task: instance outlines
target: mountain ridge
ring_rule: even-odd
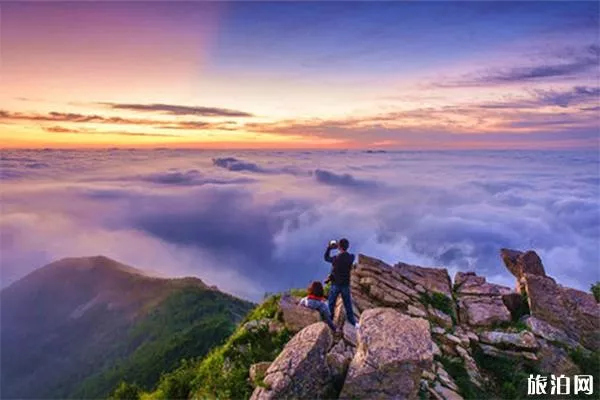
[[[199,278],[161,278],[147,275],[143,271],[103,256],[63,258],[38,269],[0,291],[1,316],[2,366],[1,380],[3,396],[30,397],[68,397],[75,393],[83,393],[87,397],[103,397],[125,375],[141,370],[148,373],[138,375],[138,380],[147,387],[157,381],[160,374],[176,366],[180,356],[188,357],[202,355],[232,332],[236,324],[250,308],[252,304],[208,286]],[[153,356],[139,356],[139,348],[153,349]]]

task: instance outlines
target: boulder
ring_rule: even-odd
[[[526,331],[516,333],[512,333],[500,331],[486,331],[479,333],[479,342],[493,345],[500,348],[511,349],[516,349],[534,351],[538,349],[539,345],[533,333]]]
[[[283,320],[286,327],[292,332],[297,332],[309,325],[321,321],[321,317],[319,312],[297,304],[297,299],[288,295],[283,295],[280,300],[279,307],[282,312]]]
[[[580,373],[581,371],[579,367],[574,363],[565,349],[554,345],[542,339],[540,341],[541,347],[537,354],[539,361],[539,369],[544,372],[554,374],[558,376],[563,374],[568,376],[572,376]]]
[[[503,358],[518,361],[537,361],[538,359],[534,353],[525,351],[501,350],[494,346],[479,343],[479,346],[483,353],[486,355],[499,358]]]
[[[549,341],[562,343],[572,348],[576,348],[579,344],[574,340],[569,337],[564,331],[553,326],[544,321],[532,316],[530,316],[524,319],[525,324],[531,332],[540,337]]]
[[[429,323],[423,319],[410,317],[390,308],[376,308],[365,311],[361,316],[358,347],[349,368],[340,398],[398,399],[415,398],[419,389],[420,378],[423,371],[431,367],[433,357]]]
[[[255,385],[264,378],[265,374],[267,370],[271,364],[271,362],[258,362],[250,366],[249,373],[250,382]]]
[[[400,274],[403,277],[414,284],[422,286],[431,292],[439,292],[445,294],[447,297],[452,298],[452,291],[450,278],[447,269],[443,268],[430,268],[411,265],[403,263],[397,263],[394,267]]]
[[[525,252],[503,248],[500,252],[502,258],[508,270],[519,280],[525,273],[542,276],[547,276],[541,260],[535,251],[530,250]]]
[[[458,301],[460,323],[470,325],[474,327],[479,327],[492,326],[499,323],[511,321],[511,314],[502,301],[501,297],[497,296],[459,296]]]
[[[461,396],[456,392],[438,383],[436,383],[433,388],[435,392],[439,395],[445,400],[463,400],[463,397]]]
[[[453,324],[452,318],[447,314],[429,305],[428,310],[429,316],[429,320],[436,324],[437,324],[444,328],[452,328]]]
[[[276,399],[291,399],[304,398],[317,399],[330,397],[333,386],[330,368],[327,362],[326,356],[333,343],[331,331],[325,323],[319,322],[306,327],[296,334],[286,345],[283,350],[266,371],[265,377],[263,381],[265,387],[257,387],[250,398],[255,400]]]
[[[531,315],[563,331],[571,338],[579,342],[589,349],[600,350],[600,306],[595,300],[592,294],[570,288],[566,288],[559,285],[550,277],[529,274],[525,273],[523,278],[524,286],[527,293]]]
[[[473,272],[458,272],[455,277],[455,290],[460,295],[496,296],[501,296],[507,294],[513,293],[513,290],[507,287],[486,282],[486,278],[478,276]]]

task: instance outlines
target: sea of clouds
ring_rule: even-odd
[[[473,270],[492,281],[513,287],[515,279],[506,271],[499,256],[499,248],[535,249],[541,256],[548,273],[562,283],[585,290],[600,277],[600,165],[598,152],[465,151],[461,152],[298,152],[236,151],[224,152],[159,149],[155,150],[41,151],[2,151],[0,170],[1,188],[0,239],[1,283],[3,288],[37,268],[63,257],[103,255],[162,276],[195,275],[223,290],[256,301],[266,293],[304,286],[311,280],[325,278],[330,268],[322,259],[326,243],[332,238],[349,237],[352,251],[374,256],[392,264],[399,261],[422,265],[448,267],[452,277],[457,270]]]

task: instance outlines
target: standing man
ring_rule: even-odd
[[[328,245],[324,255],[324,259],[332,264],[331,279],[331,285],[329,293],[328,302],[329,307],[332,317],[334,314],[334,310],[337,297],[341,294],[347,317],[349,323],[358,328],[354,316],[351,297],[350,282],[351,272],[355,256],[347,251],[349,247],[349,241],[344,238],[337,243],[333,241]],[[338,254],[332,257],[330,254],[331,250],[336,248],[338,249]]]

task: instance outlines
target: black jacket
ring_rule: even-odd
[[[332,263],[332,270],[331,275],[332,279],[332,283],[339,286],[346,286],[350,285],[350,280],[351,272],[355,257],[353,254],[346,252],[342,252],[332,257],[330,254],[331,249],[327,248],[325,252],[324,257],[325,261]]]

